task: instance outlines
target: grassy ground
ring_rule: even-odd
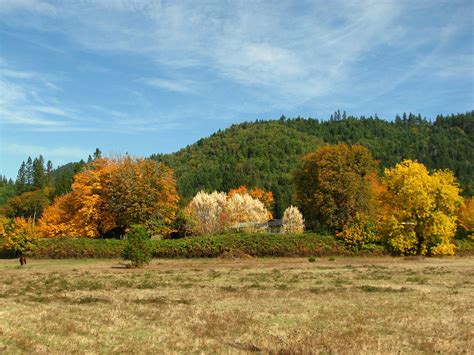
[[[16,260],[0,260],[0,352],[52,353],[75,352],[139,352],[143,353],[204,351],[229,353],[254,351],[281,352],[468,352],[474,350],[474,257],[434,258],[317,258],[313,264],[305,258],[154,260],[149,267],[139,270],[126,269],[116,260],[31,260],[25,268],[16,267]]]

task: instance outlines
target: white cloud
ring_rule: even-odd
[[[65,147],[49,147],[36,145],[20,144],[11,143],[1,144],[5,150],[15,154],[27,155],[31,155],[33,151],[34,155],[41,155],[54,158],[78,158],[78,159],[82,158],[87,157],[90,152],[90,149],[85,149],[78,147],[73,147],[69,146]]]
[[[191,80],[172,80],[161,78],[155,77],[150,78],[142,78],[138,81],[157,88],[160,88],[169,91],[181,93],[192,92],[193,88],[197,84]]]
[[[26,11],[36,13],[43,15],[56,15],[56,8],[48,2],[37,0],[2,0],[0,3],[0,13],[9,13],[19,11]]]
[[[31,108],[35,111],[53,115],[57,116],[61,116],[68,117],[71,115],[67,113],[62,109],[57,107],[51,106],[35,106]]]
[[[249,89],[258,91],[255,98],[264,104],[279,103],[283,106],[293,106],[313,98],[330,94],[350,78],[357,61],[377,46],[389,43],[395,37],[403,37],[404,31],[396,23],[403,11],[403,4],[399,3],[371,1],[361,2],[316,2],[307,4],[306,13],[292,14],[293,2],[237,2],[226,3],[133,1],[86,1],[87,5],[68,6],[61,9],[64,21],[58,28],[82,46],[98,51],[127,51],[137,53],[151,59],[161,66],[168,66],[173,73],[194,68],[207,71],[223,80],[229,80],[236,84],[243,84]],[[179,80],[158,77],[141,79],[144,83],[165,90],[182,93],[193,92],[194,78]]]
[[[447,31],[448,23],[455,21],[465,28],[472,25],[472,21],[457,21],[463,13],[439,12],[444,17],[427,22],[421,21],[433,8],[431,2],[357,1],[313,1],[304,3],[300,1],[256,2],[240,1],[225,2],[179,1],[169,2],[137,0],[84,0],[79,2],[54,3],[54,11],[59,15],[53,23],[48,16],[33,18],[30,25],[39,30],[60,32],[80,47],[99,52],[131,52],[156,63],[163,76],[142,78],[141,82],[160,89],[186,94],[195,93],[205,80],[214,80],[238,86],[240,91],[261,107],[287,109],[343,92],[349,96],[356,86],[360,97],[376,97],[381,86],[397,88],[393,83],[400,83],[427,69],[429,65],[417,65],[422,59],[412,53],[429,53],[446,31],[449,39],[459,30]],[[25,7],[32,2],[23,0],[15,8]],[[398,58],[397,64],[387,63],[391,57]],[[370,83],[376,69],[377,83]],[[452,59],[447,65],[455,72]],[[448,75],[450,71],[446,69],[439,77]],[[437,8],[446,7],[450,4],[437,4]],[[204,80],[197,72],[206,74]]]

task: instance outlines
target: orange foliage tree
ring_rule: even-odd
[[[127,158],[115,159],[98,158],[90,164],[90,168],[75,175],[71,193],[56,198],[53,204],[45,210],[39,224],[40,231],[45,236],[77,236],[94,238],[104,234],[115,228],[125,229],[133,224],[148,223],[153,232],[168,232],[170,223],[174,220],[178,207],[178,196],[172,171],[168,167],[151,160]]]
[[[474,239],[474,197],[470,197],[465,199],[463,204],[457,212],[458,226],[462,229],[466,231],[468,236],[472,239]]]
[[[228,199],[231,199],[234,194],[238,194],[243,195],[248,194],[252,197],[262,202],[267,210],[271,211],[274,203],[274,199],[273,195],[271,191],[267,191],[261,188],[254,188],[249,190],[244,184],[238,188],[230,190],[227,195]],[[268,218],[272,219],[272,215],[270,212]]]

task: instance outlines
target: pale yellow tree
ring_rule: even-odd
[[[265,224],[268,220],[269,212],[261,201],[247,193],[242,194],[234,194],[228,199],[226,208],[230,221],[233,226],[238,226],[244,224],[248,224],[247,229],[254,231],[254,230],[266,228]]]
[[[188,205],[185,212],[188,220],[187,226],[193,233],[201,235],[222,233],[228,225],[228,219],[226,210],[227,198],[225,193],[215,191],[211,193],[200,191],[195,196]]]
[[[297,207],[293,206],[289,206],[284,212],[282,220],[283,228],[284,233],[289,233],[298,234],[304,232],[304,220],[302,214]]]

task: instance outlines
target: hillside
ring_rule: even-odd
[[[242,185],[262,187],[273,192],[276,202],[275,211],[278,215],[289,203],[292,190],[292,172],[303,155],[325,142],[321,139],[315,136],[281,124],[276,121],[253,123],[244,123],[232,126],[224,131],[220,131],[185,148],[174,154],[160,155],[153,155],[151,158],[161,161],[173,168],[178,179],[178,185],[181,196],[186,200],[190,198],[200,189],[226,191],[232,188]]]
[[[474,173],[472,156],[474,156],[474,112],[443,117],[439,115],[434,122],[411,114],[396,118],[392,123],[375,117],[346,117],[337,112],[327,121],[300,118],[290,119],[283,117],[278,120],[247,122],[231,126],[174,153],[163,155],[152,155],[151,158],[165,163],[174,169],[178,182],[179,190],[184,200],[188,200],[200,189],[226,191],[241,184],[251,187],[262,187],[273,192],[276,200],[275,213],[278,217],[290,203],[292,192],[292,173],[302,156],[324,143],[334,143],[362,144],[370,149],[382,168],[392,166],[403,159],[416,159],[425,164],[431,169],[447,168],[455,172],[464,190],[464,195],[472,195],[474,191]]]

